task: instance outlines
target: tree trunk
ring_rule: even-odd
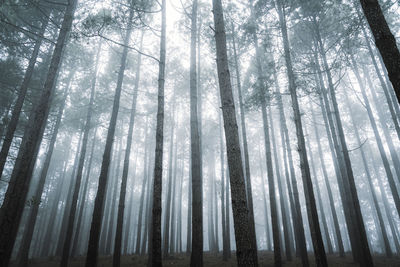
[[[397,99],[400,103],[400,53],[397,46],[395,38],[391,32],[380,6],[378,0],[360,0],[361,5],[365,16],[370,26],[371,31],[375,39],[375,43],[382,57],[389,75],[390,80],[396,93]]]
[[[29,84],[33,74],[35,63],[36,65],[38,55],[40,51],[40,47],[42,43],[43,38],[42,38],[44,34],[49,21],[50,20],[46,18],[42,23],[41,27],[37,35],[38,36],[33,49],[22,83],[18,91],[18,95],[12,111],[11,117],[7,126],[6,133],[4,137],[0,153],[0,178],[3,172],[9,150],[11,146],[14,135],[20,116],[25,98],[28,90]],[[2,136],[0,134],[0,139]]]
[[[32,115],[29,123],[32,127],[26,129],[11,177],[0,212],[0,265],[7,266],[10,260],[12,251],[16,238],[18,229],[25,203],[34,166],[40,145],[48,115],[54,93],[57,74],[61,63],[63,51],[67,41],[69,32],[71,28],[77,0],[71,0],[67,6],[59,34],[52,57],[49,69],[42,93],[34,112]]]
[[[58,131],[61,123],[62,116],[64,111],[66,100],[70,86],[70,83],[74,75],[75,71],[72,71],[67,79],[67,84],[64,91],[64,95],[58,111],[58,114],[54,126],[51,139],[47,151],[45,160],[43,164],[36,190],[34,197],[35,202],[29,214],[25,230],[23,234],[21,247],[20,248],[20,252],[18,256],[18,265],[21,267],[28,265],[29,250],[30,248],[34,230],[39,209],[40,201],[42,197],[44,187],[52,156],[54,149],[55,144],[57,140]]]
[[[191,216],[192,221],[191,244],[190,248],[191,250],[190,267],[203,266],[203,217],[202,200],[203,196],[202,181],[202,160],[200,138],[200,124],[198,116],[199,116],[198,83],[197,84],[198,78],[196,68],[196,49],[197,27],[197,0],[194,0],[192,6],[191,29],[190,69],[190,120],[191,160],[191,200],[192,212]]]
[[[83,175],[83,168],[85,160],[88,141],[89,133],[91,126],[91,119],[93,111],[94,99],[95,95],[96,79],[98,67],[99,57],[101,49],[101,41],[98,47],[95,66],[94,73],[92,81],[91,88],[89,103],[83,135],[83,139],[82,144],[78,166],[77,173],[75,180],[75,185],[73,185],[74,190],[73,193],[70,212],[69,211],[68,223],[66,231],[66,238],[64,242],[61,260],[60,267],[67,267],[70,255],[72,238],[77,205],[80,188]]]
[[[286,259],[291,262],[292,260],[291,240],[293,239],[293,235],[291,232],[290,222],[290,218],[288,212],[288,206],[286,200],[287,199],[286,192],[282,185],[282,178],[280,173],[280,169],[278,153],[275,138],[275,133],[273,120],[272,116],[271,105],[268,105],[268,112],[271,132],[270,133],[273,150],[275,167],[275,171],[277,179],[278,185],[281,213],[283,228],[284,232],[285,250]]]
[[[132,139],[134,123],[136,111],[136,106],[140,77],[141,55],[139,52],[138,56],[136,72],[135,79],[135,85],[133,93],[129,126],[124,159],[120,195],[119,200],[117,220],[117,226],[116,230],[115,239],[113,259],[113,267],[120,267],[120,262],[122,239],[122,230],[124,216],[125,202],[126,191],[127,181],[129,169],[129,162],[132,143]],[[142,49],[143,43],[143,37],[144,33],[142,31],[139,51],[143,50]]]
[[[230,180],[232,191],[232,204],[235,229],[236,247],[236,251],[238,266],[258,266],[257,250],[254,246],[256,243],[255,237],[252,233],[246,194],[245,179],[243,169],[238,129],[235,110],[228,64],[225,29],[222,5],[220,0],[213,0],[213,7],[217,61],[217,67],[224,123],[227,152]]]
[[[162,0],[162,10],[161,27],[160,48],[159,70],[158,85],[158,106],[157,113],[156,136],[155,158],[154,167],[154,177],[152,209],[151,238],[149,245],[149,266],[156,267],[162,266],[161,237],[161,209],[162,181],[162,170],[163,148],[164,111],[164,95],[166,48],[166,0]]]
[[[226,227],[226,216],[225,199],[225,195],[229,192],[225,192],[225,178],[224,171],[225,173],[224,160],[225,162],[224,155],[223,130],[222,120],[221,118],[221,114],[218,114],[220,131],[220,153],[221,175],[221,214],[222,220],[221,218],[222,230],[223,252],[223,261],[228,261],[228,253],[227,248],[228,250],[227,237],[228,233]]]
[[[302,176],[308,216],[315,257],[317,266],[327,266],[327,261],[324,247],[320,229],[313,188],[305,143],[300,112],[300,109],[297,97],[297,87],[295,81],[290,52],[290,48],[286,24],[285,11],[280,0],[276,0],[277,7],[284,46],[284,51],[288,77],[289,83],[289,89],[291,97],[298,144],[298,150],[300,158],[300,165]]]
[[[343,243],[338,218],[334,203],[335,203],[332,193],[331,187],[328,176],[326,168],[324,156],[321,145],[320,137],[315,116],[315,112],[311,106],[312,119],[315,125],[314,130],[315,135],[317,142],[318,150],[318,154],[323,172],[324,180],[327,190],[330,207],[333,219],[334,229],[335,232],[334,235],[336,237],[337,245],[340,257],[345,257]],[[324,113],[324,120],[325,124],[327,124]],[[328,135],[329,141],[331,144],[330,135]],[[322,99],[320,99],[320,103],[322,103]],[[323,108],[322,104],[320,108]],[[321,98],[320,94],[318,97]],[[325,112],[322,110],[323,113]]]
[[[378,224],[376,224],[376,228],[378,228],[382,237],[384,244],[384,249],[386,256],[390,258],[393,254],[391,249],[382,214],[378,202],[374,186],[372,182],[372,178],[369,169],[366,156],[363,148],[361,142],[358,129],[354,120],[353,112],[352,112],[350,103],[347,94],[345,97],[347,107],[349,111],[351,119],[358,146],[360,147],[360,151],[365,171],[366,177],[367,183],[368,181],[369,190],[372,195],[373,202],[373,206],[377,214],[378,220]]]
[[[134,11],[131,6],[128,21],[128,26],[124,42],[124,46],[119,70],[113,105],[106,141],[101,167],[97,191],[94,206],[90,231],[87,255],[85,265],[93,267],[97,266],[98,256],[98,249],[102,218],[104,211],[104,204],[106,195],[107,187],[106,188],[111,156],[111,151],[114,139],[116,125],[118,112],[119,109],[122,86],[126,65],[128,50],[127,46],[129,42],[132,30],[132,23]]]

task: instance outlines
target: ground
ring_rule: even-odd
[[[204,266],[219,267],[237,266],[235,257],[233,252],[231,259],[226,262],[222,261],[222,255],[220,252],[218,255],[210,253],[204,253]],[[189,266],[190,257],[185,254],[177,254],[175,255],[163,260],[163,266],[171,266],[182,267]],[[130,256],[122,256],[121,266],[145,267],[147,262],[147,256],[128,255]],[[338,266],[342,267],[359,266],[351,261],[351,255],[347,255],[345,258],[341,258],[335,255],[328,255],[328,266]],[[382,256],[374,256],[374,262],[376,267],[382,266],[383,267],[400,267],[400,258],[396,257],[389,259]],[[59,267],[59,259],[54,259],[32,259],[28,267]],[[273,266],[273,252],[259,251],[259,266]],[[112,256],[104,256],[99,259],[98,267],[107,267],[112,266]],[[84,257],[78,257],[70,261],[70,267],[79,267],[84,266]],[[282,266],[301,266],[300,258],[297,258],[290,262],[286,261]],[[312,255],[310,255],[310,261],[313,261]],[[13,267],[16,265],[12,265],[9,267]],[[315,266],[313,263],[311,266]]]

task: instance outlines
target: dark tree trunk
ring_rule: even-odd
[[[73,184],[73,193],[70,212],[69,211],[68,223],[66,231],[66,238],[64,242],[60,266],[63,267],[67,267],[70,255],[72,238],[77,205],[80,188],[83,175],[83,168],[85,160],[88,141],[89,133],[91,126],[91,119],[93,111],[94,100],[95,94],[96,80],[99,58],[100,53],[101,49],[101,43],[99,43],[95,66],[94,71],[92,82],[88,109],[84,128],[82,145],[80,155],[76,177],[72,177],[75,179],[75,184]]]
[[[125,38],[124,43],[123,53],[122,53],[120,66],[118,74],[117,85],[115,92],[113,105],[106,141],[101,167],[97,191],[94,206],[90,231],[87,255],[85,263],[86,267],[93,267],[97,266],[100,233],[101,229],[101,224],[104,211],[104,204],[106,195],[108,175],[110,163],[112,146],[113,144],[117,120],[118,111],[119,109],[122,86],[126,65],[128,50],[127,46],[129,42],[132,30],[132,23],[134,11],[131,6],[128,21],[128,27]]]
[[[15,103],[12,109],[12,112],[3,141],[0,153],[0,178],[3,172],[9,150],[11,146],[15,131],[19,120],[23,105],[28,89],[29,84],[33,74],[35,63],[36,65],[38,55],[40,51],[40,47],[42,43],[43,38],[41,37],[44,35],[49,19],[46,18],[42,23],[41,27],[37,35],[38,36],[33,49],[22,83],[18,91],[18,95]],[[2,136],[0,134],[0,139]]]
[[[196,49],[197,27],[197,0],[194,0],[192,6],[191,29],[190,69],[190,120],[191,160],[191,184],[190,182],[192,212],[191,216],[192,220],[191,224],[192,229],[191,236],[191,250],[190,267],[199,267],[203,266],[203,204],[202,199],[203,195],[202,182],[202,160],[200,138],[200,128],[201,120],[199,121],[198,79],[196,68]]]
[[[55,89],[55,85],[58,71],[60,67],[64,48],[67,42],[69,32],[71,28],[77,0],[71,0],[67,6],[64,15],[63,20],[52,57],[49,69],[41,96],[31,117],[29,124],[33,126],[26,129],[11,177],[0,212],[0,265],[7,266],[10,260],[13,247],[16,239],[17,233],[25,203],[34,166],[40,145]]]
[[[287,30],[285,14],[285,10],[282,4],[282,0],[278,0],[276,1],[283,41],[285,58],[289,83],[289,89],[291,97],[298,144],[298,150],[300,158],[300,165],[302,176],[308,216],[315,257],[317,266],[327,266],[327,261],[319,224],[318,216],[311,177],[309,164],[308,162],[304,136],[300,112],[300,109],[297,97],[297,90],[290,52],[290,48]]]
[[[149,266],[156,267],[162,266],[162,255],[161,246],[162,242],[161,237],[161,219],[162,209],[161,205],[162,187],[162,172],[163,150],[163,140],[164,118],[164,95],[165,73],[166,47],[166,0],[162,0],[162,10],[161,27],[160,48],[159,70],[158,83],[158,105],[157,112],[156,135],[155,160],[154,165],[154,173],[152,206],[151,231],[151,238],[149,244]]]
[[[46,180],[54,148],[57,138],[58,132],[61,122],[62,116],[64,111],[66,100],[70,86],[70,83],[74,74],[72,70],[68,78],[67,85],[64,91],[63,99],[59,108],[58,113],[54,127],[44,163],[43,164],[38,183],[34,197],[35,202],[29,214],[24,233],[23,232],[22,243],[20,248],[20,252],[18,256],[18,265],[22,267],[28,265],[28,257],[34,230],[39,209],[40,202],[43,192],[44,187]]]
[[[388,73],[391,82],[396,93],[397,99],[400,103],[400,53],[397,46],[395,38],[391,32],[380,6],[378,0],[360,0],[361,5],[365,16],[370,26],[372,32],[375,39],[375,43],[382,57]]]
[[[140,77],[141,54],[139,52],[138,56],[134,88],[131,109],[130,119],[127,139],[123,167],[123,171],[121,185],[120,195],[119,200],[117,220],[117,225],[115,237],[114,251],[113,258],[113,267],[120,267],[121,248],[122,242],[122,231],[125,207],[125,200],[127,183],[129,168],[129,162],[132,143],[133,130],[135,118],[136,110],[136,106]],[[143,42],[143,38],[144,32],[142,32],[141,37],[140,46],[139,50],[142,51]]]
[[[227,152],[230,180],[232,191],[232,203],[236,243],[236,251],[238,266],[258,266],[257,249],[253,246],[256,242],[255,237],[252,233],[250,220],[248,214],[249,214],[246,193],[245,180],[242,162],[238,128],[236,120],[236,116],[229,70],[227,54],[225,29],[222,5],[220,0],[213,0],[213,7],[217,61],[217,67],[224,123]]]

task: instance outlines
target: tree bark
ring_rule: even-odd
[[[162,209],[161,205],[162,185],[162,172],[163,150],[163,140],[164,118],[164,95],[165,73],[166,47],[166,0],[162,0],[162,10],[161,27],[160,48],[159,70],[158,83],[158,107],[157,112],[156,135],[155,160],[154,165],[154,177],[152,209],[151,238],[149,245],[149,266],[156,267],[162,266],[161,237],[161,215]]]
[[[237,122],[230,77],[227,54],[225,29],[222,5],[220,0],[213,0],[213,7],[217,61],[217,67],[224,123],[227,152],[230,180],[232,191],[232,205],[234,217],[237,262],[239,266],[258,266],[257,249],[252,245],[256,243],[255,237],[252,233],[246,194],[245,179],[243,169]]]
[[[390,80],[392,84],[396,94],[398,102],[400,102],[400,53],[397,46],[395,38],[391,32],[380,6],[378,0],[360,0],[361,5],[365,16],[370,26],[371,31],[375,39],[375,43],[382,57],[387,70],[389,75]]]

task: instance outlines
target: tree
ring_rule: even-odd
[[[63,20],[53,53],[48,73],[43,88],[43,90],[34,112],[31,116],[30,123],[31,127],[26,129],[17,158],[3,204],[0,211],[0,262],[2,266],[7,266],[10,260],[11,255],[25,203],[28,191],[29,184],[43,134],[55,89],[57,74],[61,64],[63,52],[67,42],[77,4],[77,0],[71,0],[67,6],[63,18]]]
[[[154,163],[154,175],[151,211],[151,237],[149,240],[149,266],[156,267],[162,266],[161,237],[161,214],[162,210],[161,205],[162,183],[162,172],[163,150],[164,111],[164,96],[165,74],[166,50],[166,0],[162,0],[161,7],[162,11],[161,24],[160,49],[158,84],[158,105],[157,112],[156,135],[155,160]]]
[[[238,266],[258,266],[257,251],[253,246],[256,242],[251,234],[250,224],[248,214],[248,209],[246,192],[240,145],[239,140],[239,136],[234,103],[227,56],[226,39],[222,5],[220,0],[213,0],[213,9],[215,32],[215,37],[217,60],[217,66],[223,117],[224,121],[225,134],[229,171],[232,194],[232,204],[235,230],[236,244],[236,251]]]
[[[134,16],[133,2],[131,2],[129,13],[128,24],[126,34],[124,40],[124,45],[120,63],[120,67],[118,73],[117,84],[115,92],[113,105],[107,136],[100,172],[98,187],[95,200],[92,218],[86,261],[86,266],[97,266],[98,258],[99,241],[102,219],[104,211],[104,205],[107,189],[108,174],[110,165],[111,153],[117,121],[118,112],[120,104],[120,99],[122,87],[128,52],[128,48],[133,26],[133,14]]]
[[[360,0],[361,6],[363,10],[365,16],[370,26],[371,31],[375,39],[375,43],[382,57],[384,63],[388,72],[389,78],[392,84],[396,94],[398,102],[400,103],[400,53],[397,46],[395,37],[393,35],[387,23],[379,3],[378,0]]]

